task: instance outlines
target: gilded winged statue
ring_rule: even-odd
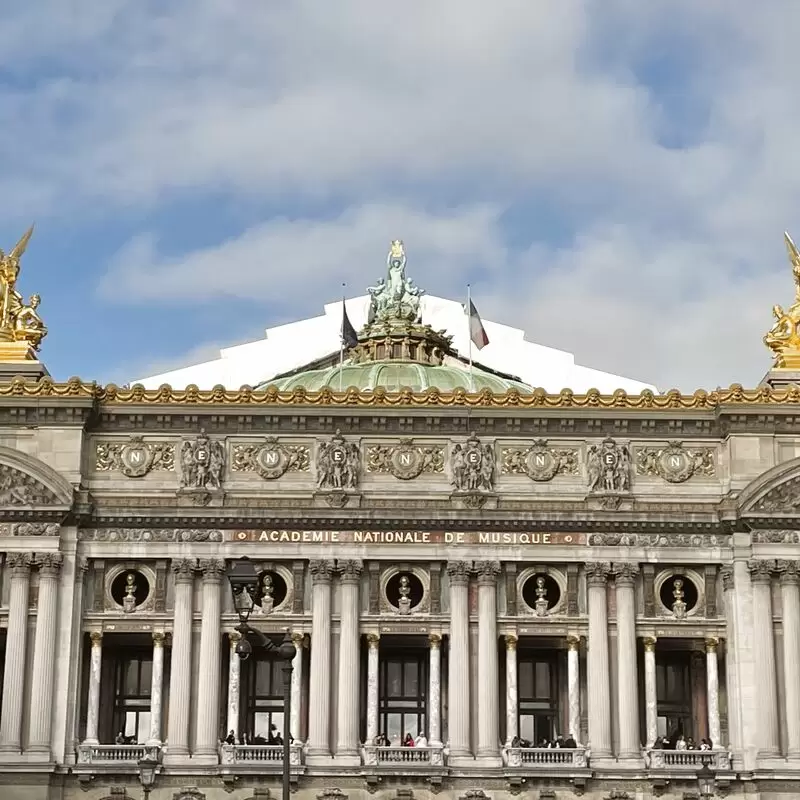
[[[26,304],[16,287],[20,271],[20,263],[33,232],[32,225],[8,254],[0,250],[0,341],[26,343],[34,351],[38,351],[42,340],[47,334],[47,329],[37,311],[40,301],[40,296],[34,293]]]

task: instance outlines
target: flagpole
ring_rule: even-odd
[[[342,303],[343,307],[342,312],[342,323],[340,329],[340,348],[339,371],[339,392],[343,392],[343,376],[344,354],[345,345],[344,334],[344,320],[346,311],[345,300],[346,283],[342,282]]]
[[[474,384],[473,363],[471,324],[471,313],[472,309],[471,298],[471,286],[468,282],[467,287],[467,305],[466,314],[468,326],[469,366],[470,390],[473,394],[475,390]]]

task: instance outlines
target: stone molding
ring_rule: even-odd
[[[78,530],[78,538],[85,541],[134,542],[222,542],[224,538],[223,532],[218,529],[201,529],[115,528],[84,528]]]
[[[0,523],[0,536],[58,537],[60,534],[60,525],[56,523],[21,522],[19,523]]]
[[[751,542],[761,544],[800,544],[800,531],[792,530],[781,530],[759,530],[751,532]]]

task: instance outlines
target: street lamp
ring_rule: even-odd
[[[236,629],[242,636],[236,647],[236,653],[243,661],[252,654],[254,644],[281,659],[284,685],[283,753],[282,800],[290,800],[290,743],[291,685],[293,666],[296,650],[287,628],[282,643],[277,645],[260,631],[250,626],[248,620],[259,595],[260,587],[259,577],[254,564],[249,558],[243,557],[233,562],[228,574],[234,605],[240,621]]]
[[[150,792],[154,784],[159,764],[158,760],[151,755],[147,755],[138,761],[139,777],[143,790],[145,800],[149,797]]]
[[[699,794],[702,800],[707,800],[714,797],[716,788],[716,782],[714,773],[709,767],[710,758],[705,755],[702,759],[702,766],[697,775]]]

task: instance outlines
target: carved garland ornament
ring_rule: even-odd
[[[551,481],[557,474],[574,475],[578,473],[578,450],[567,448],[561,449],[549,447],[547,441],[542,438],[534,442],[532,446],[526,449],[515,449],[511,448],[503,449],[501,454],[502,462],[501,470],[503,474],[524,474],[533,480],[539,482]]]
[[[175,465],[174,459],[175,451],[175,445],[170,443],[144,441],[143,436],[131,436],[127,442],[101,442],[96,445],[96,471],[118,471],[126,477],[136,478],[143,477],[153,470],[174,471]]]
[[[256,472],[266,480],[274,480],[281,477],[288,471],[307,472],[310,468],[310,451],[308,447],[300,445],[283,445],[276,437],[268,437],[262,445],[254,444],[242,444],[233,446],[233,458],[231,468],[233,472]]]
[[[57,496],[49,489],[33,477],[22,471],[8,465],[0,465],[0,507],[27,506],[40,506],[56,504],[60,502]]]
[[[60,525],[56,523],[35,523],[26,522],[22,523],[4,523],[0,524],[0,536],[34,536],[36,537],[43,536],[47,537],[52,536],[58,537],[60,533]]]
[[[686,449],[680,441],[674,441],[662,448],[646,448],[638,449],[636,453],[636,471],[638,475],[658,476],[671,483],[681,483],[696,475],[711,476],[715,475],[714,451],[710,448]]]
[[[401,480],[411,480],[423,473],[438,474],[444,472],[444,451],[442,447],[427,447],[415,446],[412,439],[406,439],[395,445],[378,445],[367,448],[367,471],[373,473],[388,473]]]
[[[209,529],[151,529],[129,528],[88,528],[79,530],[79,539],[88,541],[153,542],[222,542],[224,537],[221,530]]]
[[[667,534],[655,533],[650,534],[642,533],[633,534],[621,533],[589,533],[588,542],[589,546],[662,547],[710,547],[731,546],[731,537],[727,535],[703,534],[685,534],[671,533]]]

